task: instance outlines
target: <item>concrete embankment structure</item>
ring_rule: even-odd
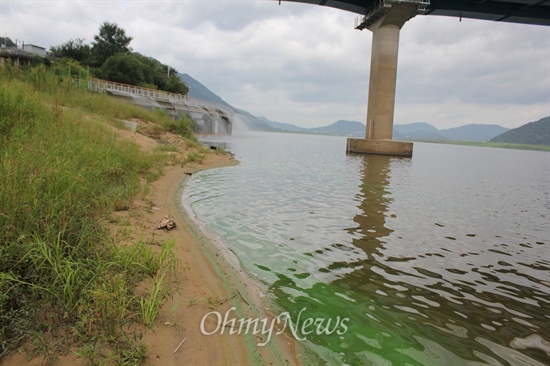
[[[187,116],[193,120],[194,124],[194,132],[202,134],[231,134],[233,125],[234,115],[232,108],[226,105],[184,95],[151,89],[144,88],[96,79],[90,79],[88,82],[88,89],[92,91],[101,92],[105,92],[116,97],[152,110],[156,108],[163,110],[175,119],[180,117]]]

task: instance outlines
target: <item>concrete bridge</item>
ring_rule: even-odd
[[[412,156],[413,146],[412,142],[396,141],[392,140],[399,41],[400,30],[407,21],[417,15],[436,15],[538,25],[550,25],[550,0],[283,0],[288,1],[313,4],[341,9],[359,14],[355,22],[355,29],[369,29],[373,34],[368,104],[365,139],[349,138],[347,144],[347,152],[407,156]]]

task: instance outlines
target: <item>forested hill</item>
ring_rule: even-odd
[[[523,144],[546,145],[550,145],[550,116],[541,119],[535,122],[531,122],[517,128],[509,130],[502,134],[495,137],[490,141],[495,142],[502,142]]]
[[[178,77],[189,87],[188,95],[194,97],[211,101],[227,105],[232,107],[220,97],[211,91],[206,87],[198,81],[186,73],[178,73]]]

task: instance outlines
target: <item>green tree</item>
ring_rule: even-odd
[[[172,70],[174,71],[173,75],[172,72],[169,77],[165,87],[163,90],[170,91],[168,92],[178,93],[186,95],[188,93],[189,89],[185,83],[177,76],[177,74],[176,70]]]
[[[94,42],[92,42],[92,47],[93,65],[99,67],[110,57],[118,53],[123,53],[127,54],[131,52],[129,45],[133,37],[127,36],[125,30],[121,28],[115,23],[104,22],[99,29],[99,34],[94,37]]]
[[[61,58],[69,58],[77,61],[83,65],[89,65],[91,61],[91,47],[84,43],[84,39],[76,38],[77,39],[72,39],[58,46],[50,47],[50,52],[54,57]]]
[[[141,55],[137,54],[130,54],[118,53],[108,58],[103,64],[101,68],[102,77],[107,80],[122,83],[139,86],[151,86],[154,82],[150,67],[143,62]]]
[[[187,94],[189,88],[179,78],[175,69],[163,64],[159,61],[153,58],[145,56],[139,53],[134,53],[126,54],[120,53],[109,57],[101,67],[101,74],[103,78],[111,81],[145,87],[183,94]]]
[[[153,81],[154,86],[160,90],[162,90],[176,93],[187,94],[188,90],[187,86],[177,76],[177,70],[169,66],[163,64],[159,61],[151,57],[144,56],[139,54],[141,61],[145,64],[149,66]]]
[[[139,53],[132,54],[142,63],[147,66],[151,79],[147,81],[149,85],[146,86],[156,89],[164,90],[164,87],[166,83],[166,77],[165,66],[157,60],[151,57],[146,56]]]
[[[51,70],[63,80],[69,76],[74,78],[85,79],[91,76],[90,73],[89,67],[81,64],[77,61],[71,58],[63,58],[52,65]]]
[[[15,43],[8,37],[0,37],[0,45],[2,45],[6,47],[14,47],[15,45]]]

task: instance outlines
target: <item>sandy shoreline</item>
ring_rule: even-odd
[[[228,334],[228,330],[223,332],[219,330],[210,335],[205,335],[201,330],[201,323],[206,316],[204,326],[209,332],[217,326],[216,318],[208,313],[217,312],[223,315],[230,309],[235,308],[231,313],[232,318],[271,318],[260,299],[258,289],[239,267],[229,263],[221,247],[215,245],[193,222],[180,204],[183,184],[188,176],[198,171],[236,164],[234,158],[216,151],[208,151],[203,161],[165,166],[163,176],[151,183],[147,194],[135,200],[128,210],[113,212],[108,226],[117,245],[123,245],[141,240],[152,245],[154,250],[161,249],[158,245],[172,239],[175,243],[174,251],[179,263],[168,282],[178,290],[163,305],[152,330],[145,332],[142,339],[148,350],[148,356],[143,365],[299,365],[297,342],[286,334],[274,335],[265,347],[256,346],[267,338],[260,334]],[[159,138],[147,137],[148,122],[138,121],[141,133],[115,129],[118,136],[135,141],[144,151],[152,151],[168,143],[179,148],[181,156],[195,150],[186,146],[182,139],[175,135],[166,133]],[[45,359],[39,354],[31,359],[21,350],[12,354],[3,360],[2,365],[42,365]],[[75,356],[73,347],[67,355],[58,355],[55,361],[47,363],[58,365],[88,365],[90,360]],[[177,227],[171,231],[157,230],[158,225],[165,214],[174,216]],[[151,284],[149,278],[135,290],[138,295],[147,294]],[[143,332],[143,326],[131,326],[139,333]]]
[[[207,314],[214,311],[224,315],[232,306],[236,308],[232,315],[238,318],[263,318],[267,317],[258,296],[257,289],[244,273],[228,263],[222,250],[215,246],[178,204],[185,175],[201,170],[230,165],[234,163],[227,155],[211,153],[203,164],[168,168],[165,174],[154,185],[156,189],[154,201],[159,209],[153,214],[152,223],[156,223],[165,214],[173,215],[179,227],[170,232],[159,232],[163,240],[176,240],[176,256],[182,261],[182,267],[179,272],[185,277],[178,276],[180,290],[175,296],[164,304],[154,333],[149,333],[143,338],[150,351],[148,362],[153,365],[179,365],[183,364],[210,365],[243,365],[276,364],[293,365],[298,363],[294,341],[283,335],[272,338],[269,344],[262,348],[256,345],[262,338],[251,335],[237,334],[229,335],[227,331],[222,335],[220,330],[211,335],[204,335],[201,331],[201,322]],[[207,316],[206,328],[213,327],[214,316]],[[187,339],[175,354],[174,351],[183,339]]]
[[[205,330],[215,329],[215,317],[206,314],[214,311],[223,314],[235,306],[232,315],[237,318],[264,318],[268,316],[260,299],[257,289],[238,266],[238,262],[229,264],[226,251],[214,244],[189,217],[180,203],[184,185],[190,175],[199,171],[233,165],[237,162],[231,156],[210,150],[203,161],[166,166],[163,174],[157,181],[153,182],[148,199],[149,203],[137,202],[133,212],[123,212],[127,216],[134,216],[132,228],[142,239],[160,242],[175,240],[175,253],[180,262],[175,278],[170,279],[179,289],[162,307],[153,332],[147,332],[143,339],[149,350],[149,356],[145,363],[152,365],[294,365],[299,364],[296,342],[283,334],[274,338],[264,347],[257,347],[262,337],[242,334],[230,334],[220,331],[206,336],[201,330],[201,323],[206,316]],[[173,215],[178,226],[172,231],[155,230],[163,215]],[[122,132],[146,149],[151,149],[150,139],[139,134]],[[160,139],[182,145],[173,135]]]

